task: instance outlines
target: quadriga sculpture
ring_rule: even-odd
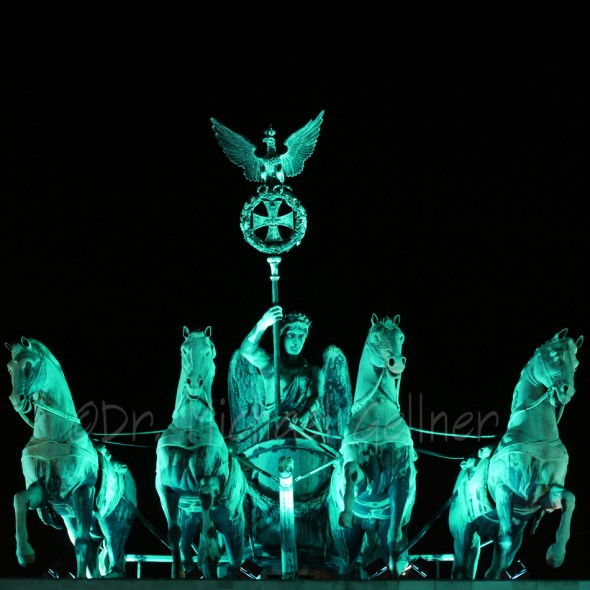
[[[501,579],[503,571],[512,564],[522,543],[524,530],[530,521],[534,532],[545,512],[561,509],[562,513],[555,540],[547,550],[546,561],[550,567],[559,567],[564,561],[575,498],[573,493],[564,487],[568,462],[568,453],[559,435],[558,424],[564,408],[574,395],[574,375],[578,364],[577,353],[583,342],[582,335],[575,342],[563,329],[538,348],[523,369],[514,391],[507,431],[496,448],[486,447],[480,450],[478,458],[465,461],[455,485],[455,496],[449,510],[449,524],[454,543],[453,579],[476,579],[481,540],[493,539],[494,550],[491,564],[485,573],[485,578],[493,580]]]
[[[227,577],[234,577],[243,560],[245,522],[243,508],[246,483],[240,464],[229,455],[228,448],[215,420],[212,398],[212,385],[215,374],[215,347],[211,339],[211,328],[190,332],[185,326],[183,330],[184,341],[181,346],[181,369],[172,421],[157,443],[156,487],[167,522],[169,543],[172,554],[172,578],[185,578],[199,575],[194,566],[193,540],[197,538],[197,565],[205,579],[219,578],[218,567],[224,549],[228,564]]]
[[[35,563],[35,553],[29,541],[27,527],[27,510],[36,510],[45,524],[61,529],[60,516],[75,550],[77,565],[76,578],[125,577],[125,545],[136,514],[136,487],[131,474],[125,465],[113,460],[104,445],[95,445],[81,425],[65,376],[59,362],[46,346],[37,340],[24,338],[19,342],[6,347],[12,352],[8,367],[12,382],[12,391],[10,398],[14,408],[33,429],[32,436],[22,452],[22,467],[27,489],[15,493],[14,502],[16,529],[16,553],[20,565],[26,567]],[[34,421],[27,418],[30,411],[34,411]]]
[[[345,578],[357,576],[356,565],[360,554],[362,567],[361,577],[366,576],[366,567],[379,558],[386,564],[393,576],[398,577],[406,565],[407,528],[409,524],[416,495],[416,456],[409,427],[400,413],[399,395],[401,376],[405,368],[406,360],[402,353],[404,335],[399,326],[400,316],[378,318],[374,313],[360,361],[350,422],[346,428],[341,449],[343,463],[335,467],[332,476],[329,503],[331,530],[341,558],[340,575]]]

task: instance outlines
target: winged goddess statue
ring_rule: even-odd
[[[305,161],[313,154],[318,138],[324,113],[323,109],[315,119],[310,120],[307,124],[290,135],[285,141],[281,150],[277,151],[275,136],[276,132],[270,124],[262,140],[266,145],[265,153],[261,153],[257,146],[243,136],[230,129],[215,119],[211,118],[214,132],[220,146],[225,154],[231,162],[244,169],[244,175],[249,181],[261,183],[272,190],[283,186],[286,178],[296,176],[302,172]]]

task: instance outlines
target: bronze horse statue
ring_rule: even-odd
[[[416,494],[416,455],[409,427],[401,414],[399,400],[400,382],[406,363],[402,348],[405,337],[399,326],[400,316],[379,318],[374,313],[360,360],[350,420],[346,428],[341,448],[343,462],[335,467],[332,475],[329,508],[332,534],[342,560],[339,573],[344,578],[357,577],[355,569],[360,555],[364,573],[369,564],[381,558],[393,577],[399,577],[407,564],[408,529]]]
[[[562,513],[555,540],[547,550],[546,560],[549,567],[558,568],[564,561],[575,499],[574,494],[564,486],[569,455],[559,435],[558,424],[564,408],[574,395],[574,376],[578,363],[576,355],[583,342],[582,335],[575,342],[563,329],[539,347],[523,369],[514,390],[510,417],[507,430],[496,448],[485,447],[479,451],[479,456],[465,461],[455,485],[454,494],[449,513],[449,524],[454,543],[453,579],[476,579],[482,539],[492,539],[494,547],[492,562],[485,574],[485,579],[498,580],[514,560],[523,540],[523,533],[528,523],[532,522],[532,533],[536,530],[542,515],[561,509]]]
[[[228,448],[216,422],[212,398],[212,385],[215,374],[215,347],[211,338],[211,328],[190,332],[185,326],[183,330],[184,341],[181,346],[181,369],[172,421],[157,443],[156,488],[168,526],[167,536],[172,554],[172,578],[203,577],[207,579],[222,577],[234,577],[243,560],[245,525],[243,503],[246,490],[246,481],[239,462],[230,456]],[[222,556],[222,544],[225,548],[228,565],[227,575],[219,576],[218,566]],[[198,537],[198,546],[194,549],[193,540]],[[196,552],[198,569],[192,557]]]
[[[63,520],[75,550],[77,565],[76,578],[125,577],[125,547],[136,513],[136,487],[132,476],[126,465],[113,460],[106,447],[94,443],[80,423],[69,387],[59,362],[46,346],[37,340],[23,337],[20,342],[7,346],[11,353],[8,369],[11,376],[12,388],[10,399],[14,408],[33,429],[32,436],[22,452],[22,467],[27,489],[15,493],[14,502],[16,529],[16,552],[19,564],[24,567],[32,565],[37,557],[29,541],[26,521],[28,510],[36,510],[43,523],[58,529],[63,528],[58,517]],[[34,411],[34,421],[28,418],[29,411]]]

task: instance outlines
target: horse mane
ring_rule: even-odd
[[[387,316],[385,316],[378,320],[373,322],[373,325],[381,325],[387,329],[393,329],[399,327],[400,315],[398,314],[392,318]],[[374,314],[373,317],[375,319],[378,317]]]

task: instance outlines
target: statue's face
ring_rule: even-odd
[[[307,328],[297,324],[293,324],[285,329],[283,336],[283,346],[286,353],[292,355],[299,355],[302,351],[308,332]]]

